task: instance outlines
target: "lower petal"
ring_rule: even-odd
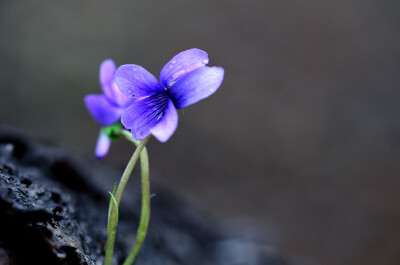
[[[122,112],[122,109],[110,103],[104,95],[87,95],[84,99],[86,105],[89,111],[95,120],[101,125],[106,126],[113,124],[119,120]]]
[[[150,134],[150,130],[156,126],[162,119],[167,108],[169,99],[167,93],[158,93],[147,97],[143,97],[138,99],[123,111],[121,118],[121,121],[125,128],[130,129],[134,140],[140,140],[144,138]]]
[[[178,121],[178,116],[177,111],[172,100],[168,98],[168,104],[165,110],[163,118],[150,130],[151,134],[157,138],[160,142],[164,142],[168,141],[175,131],[177,127]]]
[[[107,155],[105,154],[107,154],[111,144],[111,140],[106,134],[101,131],[98,138],[97,145],[96,143],[95,155],[97,159],[101,159]]]

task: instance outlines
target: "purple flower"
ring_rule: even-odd
[[[89,111],[95,120],[102,126],[108,126],[114,124],[120,120],[123,109],[131,103],[131,99],[122,94],[113,80],[113,77],[116,67],[112,60],[108,59],[103,62],[100,67],[100,82],[103,94],[93,94],[85,96],[84,101]],[[111,139],[102,131],[101,131],[96,145],[95,154],[97,158],[103,158],[107,153],[111,143]]]
[[[122,112],[121,121],[125,128],[130,129],[132,134],[132,138],[136,140],[140,140],[151,134],[155,136],[159,141],[164,142],[170,138],[176,129],[178,121],[177,109],[182,109],[207,97],[214,93],[222,83],[224,75],[224,69],[221,67],[206,67],[209,61],[207,53],[198,49],[191,49],[180,53],[171,59],[162,69],[159,76],[160,82],[151,74],[140,66],[131,64],[119,66],[114,75],[114,80],[122,93],[128,97],[133,98],[135,101]]]
[[[120,120],[121,114],[124,108],[131,103],[131,100],[120,92],[117,86],[113,80],[113,76],[116,68],[114,62],[109,59],[103,62],[100,67],[100,83],[104,94],[93,94],[85,96],[84,100],[87,107],[89,111],[93,117],[97,122],[103,126],[108,126],[113,124]]]

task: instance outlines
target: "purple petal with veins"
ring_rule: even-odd
[[[177,127],[178,121],[178,114],[176,109],[172,100],[168,98],[168,104],[164,112],[163,118],[150,130],[150,133],[154,136],[161,142],[166,142],[172,136],[175,131]]]
[[[205,65],[209,63],[208,54],[200,49],[190,49],[182,52],[172,58],[163,68],[160,73],[160,81],[162,85],[166,88],[170,87],[172,84],[185,75],[196,69]]]
[[[220,86],[223,80],[224,74],[224,69],[221,67],[210,67],[204,66],[183,77],[176,82],[172,86],[168,91],[169,96],[171,97],[175,104],[176,108],[180,109],[184,108],[201,100],[209,96],[215,92]]]
[[[169,99],[167,94],[164,92],[162,93],[154,94],[150,96],[141,98],[133,103],[128,107],[124,111],[121,116],[121,121],[125,128],[130,129],[134,140],[140,140],[144,138],[150,134],[150,130],[157,125],[159,121],[163,118],[165,111],[168,105]]]
[[[130,98],[135,97],[142,97],[151,95],[157,93],[165,91],[155,77],[146,70],[140,66],[132,64],[120,66],[115,72],[114,77],[114,81],[117,85],[121,92],[126,96]]]

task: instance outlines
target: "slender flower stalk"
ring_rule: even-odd
[[[134,244],[131,249],[123,265],[132,265],[140,250],[145,238],[147,234],[148,226],[150,218],[151,207],[150,198],[151,200],[150,189],[149,169],[148,154],[146,148],[144,148],[140,156],[141,166],[141,178],[142,194],[142,204],[141,215],[138,229],[136,238]],[[126,130],[121,130],[120,134],[137,146],[138,146],[141,141],[133,140],[130,132]]]
[[[115,232],[117,227],[118,219],[117,220],[118,209],[123,193],[131,174],[134,167],[137,161],[145,147],[147,143],[150,138],[150,135],[140,141],[140,142],[130,160],[121,178],[117,188],[114,196],[116,205],[112,202],[110,212],[110,216],[108,220],[109,223],[107,227],[107,234],[106,253],[104,263],[104,265],[111,265],[114,247],[115,239]],[[145,151],[146,156],[147,158],[147,151]],[[148,175],[148,169],[147,172]]]
[[[140,250],[145,238],[147,233],[150,216],[150,189],[149,170],[149,166],[147,150],[143,149],[140,157],[141,165],[141,178],[142,194],[142,204],[141,215],[138,229],[136,238],[133,246],[126,259],[122,265],[131,265],[136,258]]]
[[[142,140],[140,142],[130,160],[123,174],[119,183],[115,194],[115,198],[119,206],[122,197],[122,195],[130,176],[132,171],[142,152],[142,151],[145,147],[151,136],[150,135],[148,136]]]

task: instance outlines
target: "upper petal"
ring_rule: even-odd
[[[150,130],[158,124],[158,123],[163,117],[168,105],[168,95],[164,92],[156,94],[146,97],[140,98],[134,102],[128,107],[124,110],[121,117],[121,121],[125,128],[130,129],[134,140],[140,140],[144,138],[150,134]]]
[[[130,104],[132,102],[132,98],[130,97],[125,96],[120,90],[117,85],[113,80],[109,85],[109,86],[103,88],[103,90],[107,98],[112,102],[118,106],[123,108]]]
[[[221,67],[209,67],[205,66],[198,69],[183,77],[174,84],[168,91],[169,94],[178,109],[184,108],[205,98],[209,96],[215,92],[220,86],[223,80],[224,74],[224,69]]]
[[[178,121],[178,114],[173,102],[169,97],[168,99],[168,103],[166,108],[164,114],[163,118],[150,130],[151,134],[157,138],[160,142],[166,142],[172,136],[175,131],[177,127]]]
[[[122,109],[110,103],[104,95],[92,95],[94,94],[85,96],[84,101],[89,111],[95,120],[101,125],[106,126],[113,124],[119,120],[122,112]]]
[[[132,64],[127,64],[119,67],[115,72],[114,77],[114,81],[117,85],[121,92],[126,96],[131,98],[134,97],[140,97],[147,96],[164,91],[162,87],[155,77],[146,70],[140,66]]]
[[[209,63],[208,54],[200,49],[193,48],[195,49],[190,49],[182,52],[177,55],[170,60],[163,68],[160,73],[160,81],[163,86],[167,88],[174,82],[186,74],[196,69],[205,65]]]
[[[106,59],[108,60],[103,61],[101,65],[100,66],[99,76],[100,78],[100,83],[102,86],[102,87],[106,84],[110,83],[112,80],[116,67],[114,61],[110,59]]]
[[[115,63],[110,59],[108,59],[103,62],[100,67],[100,82],[103,92],[106,96],[110,102],[115,104],[118,106],[123,107],[127,105],[131,99],[122,94],[117,86],[113,81],[113,77],[116,67],[115,68]]]

